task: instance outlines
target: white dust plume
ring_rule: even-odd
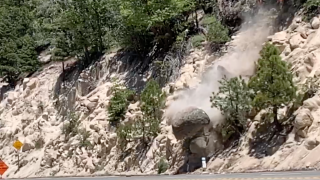
[[[212,125],[222,122],[224,119],[219,110],[211,107],[210,98],[213,92],[217,92],[220,85],[218,81],[225,75],[228,77],[232,77],[242,75],[252,75],[254,72],[254,64],[256,60],[258,60],[260,51],[263,43],[267,40],[267,36],[270,35],[273,21],[269,16],[263,13],[260,15],[256,15],[254,18],[250,17],[245,17],[246,21],[242,24],[241,28],[236,36],[230,43],[231,46],[226,54],[214,62],[202,76],[201,78],[201,82],[196,88],[187,90],[181,92],[180,97],[169,106],[166,111],[165,116],[169,119],[168,123],[171,124],[174,119],[174,115],[178,112],[188,107],[193,106],[203,109],[210,117]]]

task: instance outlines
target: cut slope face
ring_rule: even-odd
[[[208,169],[213,172],[247,172],[251,170],[271,171],[280,170],[319,169],[320,167],[320,145],[319,108],[320,104],[319,87],[319,72],[320,68],[318,64],[320,61],[320,53],[319,49],[320,41],[320,31],[319,26],[313,26],[312,23],[315,19],[317,22],[319,17],[315,17],[311,23],[305,23],[301,21],[301,17],[296,17],[288,29],[277,33],[275,35],[268,37],[269,41],[279,47],[282,52],[281,55],[282,59],[292,64],[292,70],[295,76],[295,81],[298,85],[306,82],[307,78],[312,78],[313,80],[310,86],[316,87],[314,96],[304,101],[302,106],[294,113],[295,117],[293,130],[287,137],[285,136],[265,142],[262,153],[259,159],[248,154],[260,153],[249,147],[250,142],[254,140],[255,136],[258,132],[257,128],[262,120],[257,116],[249,129],[249,131],[243,139],[241,144],[238,149],[231,152],[225,158],[221,156],[214,158],[209,162]],[[285,111],[281,111],[280,116],[285,115]]]
[[[191,106],[197,107],[203,109],[209,116],[213,125],[221,122],[223,118],[218,110],[211,108],[210,97],[212,93],[217,91],[219,87],[219,81],[225,76],[229,78],[241,75],[244,76],[249,76],[254,74],[255,61],[259,58],[259,52],[262,48],[262,44],[267,40],[267,36],[270,35],[272,29],[273,19],[265,12],[261,11],[254,19],[248,18],[246,23],[242,27],[239,33],[235,36],[233,41],[228,44],[228,53],[227,53],[219,59],[213,62],[202,76],[201,79],[201,83],[194,88],[190,90],[183,91],[179,93],[179,98],[168,107],[166,114],[169,118],[177,112],[181,111]]]
[[[57,139],[60,135],[59,121],[57,121],[57,112],[54,107],[54,103],[52,97],[55,84],[61,72],[61,68],[60,65],[53,65],[44,69],[42,73],[35,78],[24,80],[22,85],[18,85],[15,90],[7,93],[7,97],[1,102],[0,112],[1,122],[3,126],[0,130],[0,136],[1,142],[0,149],[1,159],[9,165],[9,170],[5,173],[11,174],[17,171],[18,158],[13,146],[12,145],[14,141],[18,139],[24,143],[20,157],[20,162],[21,168],[18,177],[27,177],[36,173],[40,168],[47,144]]]
[[[171,126],[166,124],[165,119],[161,124],[161,132],[151,145],[144,156],[140,157],[133,153],[126,155],[122,154],[118,146],[117,135],[114,130],[109,124],[106,110],[111,96],[110,89],[113,85],[110,78],[117,77],[123,81],[128,75],[134,77],[135,73],[119,61],[113,58],[115,54],[108,54],[98,63],[83,71],[74,84],[67,88],[67,92],[58,98],[67,106],[72,106],[79,115],[80,123],[79,128],[91,133],[87,139],[91,145],[87,147],[80,141],[83,134],[78,134],[67,140],[62,132],[63,126],[68,123],[60,114],[56,95],[56,84],[59,84],[62,69],[60,64],[54,64],[44,69],[39,76],[29,79],[25,79],[22,85],[17,86],[15,90],[8,92],[0,107],[0,115],[2,126],[0,126],[0,158],[8,164],[9,168],[4,177],[17,178],[55,176],[64,176],[114,174],[155,174],[157,170],[157,164],[160,158],[165,157],[170,167],[167,173],[174,173],[183,165],[184,161],[182,142],[176,139],[173,135]],[[177,90],[168,97],[166,105],[168,106],[166,113],[168,117],[189,106],[201,107],[209,115],[213,125],[224,120],[219,111],[212,109],[209,100],[210,94],[218,89],[218,81],[225,73],[230,77],[238,75],[249,75],[253,73],[254,61],[258,59],[259,52],[270,31],[269,26],[273,20],[263,15],[252,22],[244,25],[239,33],[229,45],[228,53],[208,67],[208,64],[213,57],[209,55],[202,49],[195,49],[184,59],[185,64],[180,71],[180,79],[162,89],[167,92],[171,89]],[[296,129],[293,135],[306,133],[310,138],[305,142],[307,149],[303,145],[299,145],[291,138],[289,143],[274,155],[263,159],[258,159],[248,156],[246,146],[240,153],[231,155],[229,159],[213,159],[209,164],[209,169],[213,171],[242,171],[256,168],[260,169],[292,167],[301,167],[297,161],[308,162],[313,166],[317,166],[318,161],[314,156],[317,152],[319,142],[316,137],[319,133],[317,121],[305,118],[304,114],[300,113]],[[311,34],[315,33],[318,35],[319,30],[311,29],[306,25],[297,25],[305,28],[305,32],[296,27],[288,33],[287,31],[277,34],[271,39],[274,43],[278,37],[279,47],[284,47],[282,56],[295,62],[295,72],[299,72],[299,77],[304,77],[310,74],[317,74],[317,63],[318,55],[315,47],[318,47],[317,36]],[[311,113],[315,120],[319,114],[317,97],[304,103],[308,109],[301,112]],[[17,138],[25,144],[20,155],[20,169],[17,165],[17,157],[12,144]],[[129,106],[126,115],[126,121],[131,121],[139,111],[138,102]],[[293,38],[293,32],[307,35],[306,40],[300,41],[299,37]],[[128,149],[138,149],[135,143],[128,143]],[[147,80],[149,72],[138,78]],[[290,162],[291,158],[286,159],[289,155],[297,158]],[[311,59],[305,59],[307,54],[313,55]],[[182,90],[186,87],[194,87],[189,90]],[[308,44],[307,49],[303,50],[304,44]],[[314,71],[309,71],[312,66]],[[291,46],[296,48],[291,50]]]

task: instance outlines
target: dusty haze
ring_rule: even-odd
[[[262,48],[262,44],[267,40],[267,36],[271,34],[273,20],[263,11],[259,11],[261,12],[253,18],[251,17],[245,17],[245,23],[243,23],[239,31],[231,45],[228,49],[228,53],[223,56],[214,62],[212,64],[201,77],[201,83],[194,89],[190,89],[180,92],[179,98],[168,107],[165,114],[168,119],[168,123],[171,124],[176,112],[180,111],[188,107],[193,106],[203,109],[210,117],[212,125],[215,125],[223,121],[223,117],[218,109],[214,108],[211,108],[210,97],[212,93],[217,91],[220,85],[218,81],[225,75],[229,78],[240,75],[252,75],[254,71],[254,63],[259,57],[259,52]]]

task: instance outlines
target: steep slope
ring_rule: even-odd
[[[216,91],[218,87],[217,81],[225,74],[232,76],[253,74],[254,63],[258,58],[260,49],[271,32],[273,20],[263,14],[256,19],[251,19],[250,23],[244,24],[239,32],[228,45],[227,53],[219,59],[213,55],[208,54],[204,48],[191,50],[190,54],[184,59],[184,64],[180,70],[178,79],[162,89],[168,93],[166,115],[161,124],[161,132],[144,155],[134,151],[128,154],[123,154],[119,149],[115,129],[108,124],[106,111],[111,97],[112,77],[126,83],[133,80],[138,87],[149,78],[152,70],[142,75],[136,73],[134,65],[119,60],[115,53],[106,55],[98,62],[81,72],[73,72],[67,75],[68,80],[65,84],[61,82],[62,66],[55,63],[45,68],[36,76],[25,80],[13,90],[7,93],[5,99],[1,102],[0,115],[1,122],[0,133],[0,158],[10,166],[4,177],[17,178],[30,177],[88,175],[93,174],[147,174],[156,173],[159,160],[164,157],[169,165],[168,173],[174,173],[182,168],[188,158],[183,149],[183,143],[174,136],[171,127],[172,117],[177,112],[191,106],[202,108],[209,116],[213,127],[224,118],[218,112],[210,107],[209,100],[212,91]],[[287,141],[277,152],[270,156],[261,159],[249,156],[247,143],[255,129],[255,122],[251,126],[251,130],[244,140],[238,151],[231,151],[228,158],[221,156],[212,159],[209,164],[209,170],[216,172],[229,171],[241,171],[253,169],[268,169],[302,168],[307,163],[295,163],[304,156],[303,162],[309,162],[308,167],[317,167],[318,161],[315,156],[319,142],[315,137],[319,129],[315,120],[311,121],[302,114],[300,119],[296,117],[296,127]],[[319,43],[319,31],[313,23],[311,31],[311,25],[302,23],[297,19],[288,30],[276,34],[269,38],[284,49],[282,55],[285,60],[289,59],[298,68],[293,71],[303,78],[310,74],[316,74],[318,56],[316,48]],[[63,133],[63,127],[70,124],[73,120],[81,122],[76,128],[80,129],[82,133],[68,139]],[[316,120],[318,103],[316,96],[309,100],[305,101],[305,106]],[[130,103],[125,120],[130,121],[139,113],[138,102]],[[13,142],[18,139],[24,143],[20,157],[20,167],[17,166],[17,154],[12,146]],[[305,142],[305,136],[298,142],[291,138],[301,130],[308,133],[309,137]],[[129,149],[140,149],[134,142],[128,145]],[[293,159],[286,159],[289,155],[294,156],[296,161],[288,163]],[[71,108],[77,115],[70,113]],[[305,144],[310,150],[305,149]]]
[[[252,170],[281,170],[304,169],[319,169],[319,131],[319,94],[318,73],[319,69],[318,64],[320,60],[319,49],[319,45],[320,41],[319,36],[320,31],[319,26],[319,20],[317,16],[309,23],[302,22],[300,17],[296,17],[288,29],[277,33],[275,35],[268,37],[268,40],[279,47],[283,51],[281,55],[284,61],[289,61],[292,65],[292,70],[295,75],[295,80],[297,84],[303,85],[308,81],[307,85],[317,93],[304,101],[302,106],[295,112],[294,126],[292,131],[286,136],[277,137],[276,139],[260,141],[258,146],[252,146],[256,136],[264,127],[259,125],[263,120],[261,116],[257,116],[251,126],[247,135],[242,139],[242,143],[234,150],[228,153],[228,157],[221,156],[211,159],[208,169],[213,172],[246,172]],[[284,116],[286,112],[284,109],[279,116]]]

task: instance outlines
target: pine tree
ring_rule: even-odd
[[[249,83],[249,87],[253,89],[256,95],[253,100],[253,106],[259,110],[267,108],[272,108],[274,118],[274,122],[279,130],[283,129],[282,128],[277,116],[278,110],[282,105],[288,105],[295,100],[296,94],[297,89],[293,82],[293,76],[290,70],[289,66],[286,62],[281,60],[280,53],[277,47],[269,43],[263,47],[263,48],[260,54],[262,56],[258,61],[257,71],[256,75],[251,78]]]
[[[150,139],[157,136],[160,131],[160,126],[162,115],[162,110],[164,106],[166,95],[161,89],[158,83],[154,80],[150,80],[142,92],[140,96],[140,107],[142,115],[135,120],[135,122],[126,124],[120,124],[117,128],[117,134],[119,138],[119,144],[122,150],[126,147],[127,142],[134,138],[141,138],[143,145],[147,146]],[[114,103],[119,102],[118,100]]]
[[[13,84],[22,73],[30,73],[36,70],[39,64],[37,59],[37,55],[35,50],[36,46],[35,42],[32,36],[33,34],[31,25],[33,20],[28,4],[24,3],[24,1],[12,0],[14,1],[5,1],[0,4],[0,77],[5,77],[6,80],[12,84]]]
[[[162,91],[158,83],[154,80],[150,80],[144,89],[141,94],[141,106],[140,106],[142,113],[142,118],[137,121],[137,130],[141,132],[143,137],[142,137],[144,142],[146,143],[147,141],[147,137],[154,137],[158,134],[160,130],[160,126],[159,125],[161,121],[162,115],[162,110],[164,106],[166,94]]]
[[[157,0],[120,0],[119,3],[120,3],[122,22],[123,25],[120,34],[122,36],[121,41],[122,45],[126,46],[134,50],[143,52],[149,50],[153,43],[158,43],[158,45],[162,45],[163,48],[167,48],[172,40],[174,36],[176,29],[175,25],[182,24],[185,20],[181,18],[184,13],[188,14],[190,11],[195,9],[195,1],[191,0],[162,0],[161,3]]]
[[[57,49],[55,55],[59,61],[63,58],[59,57],[60,56],[73,55],[79,55],[85,63],[90,63],[92,59],[91,55],[101,55],[105,49],[109,47],[112,40],[109,35],[115,24],[120,23],[116,20],[118,11],[113,0],[77,0],[75,1],[66,1],[60,3],[60,13],[53,23],[55,32],[54,33],[56,37],[55,41],[55,45]]]
[[[110,100],[110,104],[108,107],[108,119],[111,124],[112,125],[116,126],[117,125],[123,120],[129,104],[128,98],[134,94],[134,92],[130,90],[125,88],[126,87],[121,86],[121,84],[115,83],[115,86],[112,87],[113,95],[113,96]]]
[[[243,78],[241,77],[237,77],[229,79],[223,78],[220,82],[221,86],[219,88],[219,93],[213,93],[213,96],[209,97],[213,107],[220,109],[227,121],[225,127],[231,127],[230,131],[231,130],[236,132],[242,134],[246,128],[247,118],[248,114],[251,109],[251,96],[252,94]]]

